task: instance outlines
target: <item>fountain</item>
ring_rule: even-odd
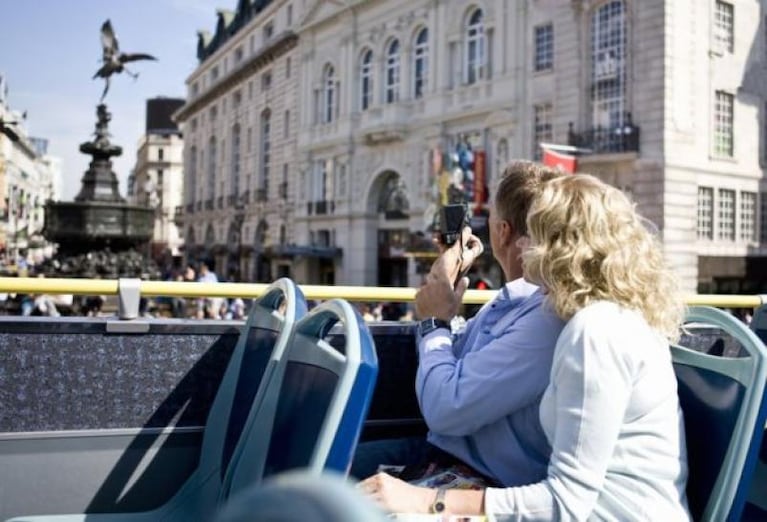
[[[59,243],[59,255],[74,255],[107,248],[116,252],[138,248],[151,238],[153,223],[153,208],[129,205],[119,193],[117,177],[113,171],[111,158],[122,153],[122,148],[109,142],[108,123],[111,116],[104,103],[98,105],[95,138],[80,145],[80,151],[93,157],[82,179],[82,188],[73,202],[49,201],[46,206],[44,235],[47,239]]]
[[[108,20],[101,27],[104,64],[94,77],[105,79],[105,87],[96,111],[97,117],[93,140],[80,144],[80,152],[92,156],[89,166],[81,180],[81,190],[72,202],[48,201],[45,208],[45,222],[43,234],[47,240],[58,243],[57,257],[49,263],[54,267],[70,267],[65,275],[92,277],[96,275],[107,277],[130,277],[147,276],[147,263],[140,261],[143,257],[139,252],[145,251],[153,232],[154,209],[147,207],[128,204],[119,192],[117,175],[112,171],[112,158],[122,155],[122,147],[110,143],[109,124],[111,116],[104,101],[112,74],[123,72],[137,76],[124,68],[124,62],[139,59],[155,59],[149,55],[120,53],[111,24]]]

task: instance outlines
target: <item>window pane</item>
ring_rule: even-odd
[[[713,239],[713,189],[709,187],[698,187],[698,193],[697,216],[697,237],[700,239]]]
[[[715,91],[714,121],[713,152],[715,156],[733,157],[733,115],[734,95],[722,91]]]
[[[550,70],[553,66],[554,47],[553,44],[553,24],[548,24],[542,26],[536,27],[534,32],[535,44],[534,67],[536,71]]]

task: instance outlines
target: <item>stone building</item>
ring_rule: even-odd
[[[183,160],[184,144],[181,132],[177,125],[171,118],[171,114],[184,104],[184,99],[179,99],[159,97],[147,100],[145,133],[140,139],[138,144],[136,162],[128,184],[128,199],[132,204],[150,207],[155,210],[153,232],[151,243],[152,258],[169,263],[173,257],[180,257],[183,238],[176,221],[175,211],[182,205],[184,179]]]
[[[400,0],[336,1],[271,2],[262,11],[294,9],[294,74],[290,79],[294,105],[284,105],[295,120],[295,143],[285,161],[290,196],[283,244],[267,234],[265,245],[284,244],[276,259],[292,261],[293,275],[299,282],[374,285],[418,285],[419,264],[410,251],[428,232],[438,207],[456,193],[463,195],[480,219],[486,191],[509,158],[538,158],[542,142],[569,144],[591,152],[578,158],[580,171],[593,173],[630,194],[642,212],[659,230],[668,258],[682,275],[685,291],[754,292],[766,289],[767,207],[767,116],[767,22],[764,2],[705,0],[524,0]],[[260,68],[252,69],[226,89],[200,83],[211,80],[214,63],[225,69],[227,56],[271,18],[259,15],[245,30],[234,31],[212,60],[208,57],[190,79],[191,93],[204,88],[205,107],[225,104],[235,86],[258,80]],[[270,233],[275,218],[265,209],[254,209],[253,221],[265,220]]]
[[[301,14],[300,2],[249,0],[240,0],[235,11],[219,10],[215,34],[200,31],[198,41],[199,66],[187,80],[188,94],[186,103],[174,116],[183,125],[184,139],[185,190],[183,220],[186,255],[189,260],[213,259],[217,274],[248,281],[269,281],[282,275],[290,275],[289,239],[293,234],[293,220],[298,94],[297,27]]]
[[[35,264],[52,255],[53,247],[42,235],[44,224],[45,202],[57,196],[56,190],[61,174],[60,160],[48,154],[48,143],[46,139],[31,137],[26,129],[26,114],[11,109],[8,98],[8,91],[4,78],[0,75],[0,249],[7,261],[14,263],[23,262]]]

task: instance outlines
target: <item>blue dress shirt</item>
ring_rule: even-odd
[[[542,395],[548,384],[555,344],[564,324],[544,302],[545,297],[538,287],[519,279],[509,283],[467,323],[464,331],[454,338],[448,329],[438,329],[419,340],[420,359],[416,379],[416,391],[420,407],[429,428],[428,441],[506,486],[524,485],[542,480],[545,476],[551,448],[541,427],[538,410]]]

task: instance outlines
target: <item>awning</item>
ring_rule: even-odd
[[[290,244],[288,245],[278,245],[267,247],[265,254],[270,254],[276,257],[307,257],[333,259],[343,256],[343,250],[339,247],[333,247],[295,245]]]

